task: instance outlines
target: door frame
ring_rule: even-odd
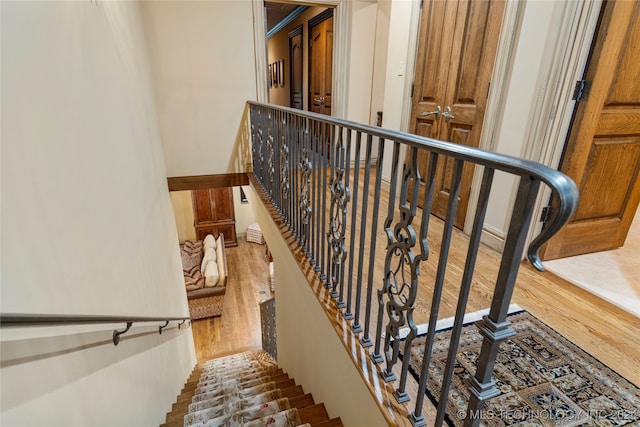
[[[584,74],[600,14],[603,1],[581,0],[577,2],[562,2],[563,9],[561,21],[558,26],[557,42],[548,56],[545,78],[539,80],[538,85],[542,85],[543,81],[547,81],[544,95],[535,106],[530,122],[528,137],[524,145],[524,157],[559,170],[562,155],[568,136],[570,125],[577,102],[572,99],[576,81],[581,80]],[[551,195],[550,190],[544,186],[534,206],[534,217],[536,221],[530,229],[526,241],[527,246],[542,230],[542,223],[537,221],[544,207],[548,205]]]
[[[349,67],[348,55],[350,39],[350,25],[352,10],[352,1],[348,0],[276,0],[282,3],[292,3],[313,6],[320,6],[333,7],[334,29],[333,59],[332,70],[332,117],[346,119],[348,94],[346,89],[348,85]],[[267,43],[265,27],[265,16],[263,4],[263,0],[252,0],[253,12],[255,54],[256,70],[256,97],[258,102],[268,102],[267,69]],[[264,45],[264,49],[257,48]],[[342,70],[337,74],[335,70]]]

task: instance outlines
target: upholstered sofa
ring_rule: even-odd
[[[207,235],[203,241],[186,241],[181,247],[181,251],[186,290],[191,319],[198,319],[222,315],[224,296],[226,292],[227,276],[227,263],[224,242],[224,237],[221,233],[216,240],[212,235]]]

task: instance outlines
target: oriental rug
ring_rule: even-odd
[[[495,426],[640,426],[640,389],[529,313],[523,311],[508,315],[517,335],[502,343],[497,357],[493,379],[501,394],[488,400],[483,411],[475,416],[481,418],[480,426]],[[474,324],[463,326],[446,413],[445,421],[450,426],[463,426],[468,400],[467,378],[474,374],[481,344],[483,338]],[[436,332],[426,394],[437,407],[444,373],[451,332],[450,328]],[[410,371],[416,380],[421,366],[426,334],[414,339],[411,346]]]

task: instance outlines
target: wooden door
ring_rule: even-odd
[[[410,132],[420,135],[474,147],[478,147],[485,113],[488,92],[505,5],[505,1],[454,1],[426,0],[423,4],[418,42]],[[449,197],[453,163],[451,159],[443,159],[438,163],[436,190],[434,194],[433,213],[441,218],[445,216]],[[474,169],[464,166],[455,222],[456,227],[463,228]],[[428,154],[421,152],[418,159],[418,165],[422,177],[427,176]],[[420,204],[424,190],[424,182],[421,181]]]
[[[194,214],[194,226],[198,240],[203,240],[207,234],[212,234],[217,238],[220,233],[224,234],[225,246],[237,246],[237,240],[235,226],[235,213],[233,201],[233,192],[231,187],[224,187],[222,188],[212,188],[192,191],[192,198]]]
[[[309,109],[314,112],[331,115],[332,81],[333,26],[333,9],[328,9],[309,21]]]
[[[303,102],[303,49],[302,26],[300,26],[289,33],[289,47],[290,69],[290,107],[298,109],[304,109]]]
[[[543,258],[552,259],[617,248],[623,245],[640,200],[640,182],[638,178],[640,161],[640,2],[612,1],[603,5],[600,21],[585,74],[585,80],[593,83],[587,99],[578,104],[567,141],[560,169],[575,181],[580,191],[580,198],[576,212],[565,227],[548,243]]]

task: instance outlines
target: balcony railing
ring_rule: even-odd
[[[477,425],[480,419],[469,415],[479,413],[485,401],[498,393],[491,377],[499,343],[515,334],[506,317],[538,194],[543,183],[550,188],[555,208],[552,219],[528,247],[528,259],[539,269],[543,269],[537,253],[541,246],[560,229],[574,211],[578,196],[575,184],[564,175],[543,165],[508,156],[287,108],[250,102],[253,174],[323,281],[336,305],[375,363],[385,363],[379,373],[386,382],[396,381],[393,394],[398,402],[408,402],[407,385],[409,357],[399,358],[400,353],[408,354],[417,330],[413,317],[422,263],[428,261],[430,246],[427,235],[434,197],[437,167],[447,164],[450,175],[449,195],[435,275],[426,279],[433,292],[416,400],[410,407],[409,419],[414,426],[426,425],[422,411],[437,321],[443,290],[464,168],[475,168],[482,177],[462,278],[435,423],[442,425],[451,384],[456,355],[495,173],[499,171],[516,178],[518,185],[492,298],[490,313],[477,323],[484,339],[475,374],[469,384],[469,401],[464,425]],[[385,148],[390,145],[392,153],[387,212],[381,212],[382,174]],[[387,243],[385,251],[375,251],[381,226]],[[418,157],[429,159],[424,178],[420,174]],[[377,257],[384,258],[384,269],[378,276],[374,268]],[[410,329],[407,337],[401,340],[401,327]],[[407,160],[401,165],[400,150],[405,150]],[[371,154],[377,144],[377,157]]]

